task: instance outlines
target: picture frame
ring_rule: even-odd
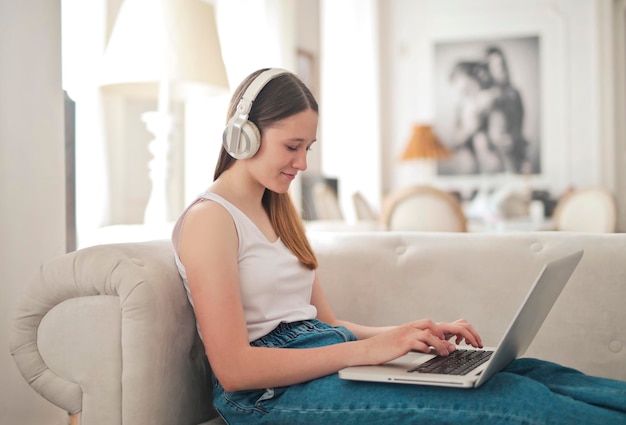
[[[437,42],[434,46],[435,131],[451,153],[450,157],[439,162],[438,175],[485,175],[503,173],[531,175],[541,173],[541,144],[540,37],[536,35],[511,37]]]
[[[415,65],[419,78],[415,84],[421,95],[417,105],[418,113],[422,111],[432,115],[422,115],[422,119],[435,123],[438,119],[435,112],[437,100],[437,79],[435,62],[437,46],[447,43],[458,44],[475,42],[480,45],[489,41],[535,39],[537,43],[535,57],[539,67],[536,88],[539,115],[536,129],[539,139],[536,155],[537,164],[531,173],[521,173],[495,172],[487,175],[480,173],[467,174],[461,173],[439,174],[438,177],[442,184],[468,193],[481,187],[497,187],[517,176],[527,184],[548,189],[566,187],[569,182],[573,157],[576,153],[568,142],[570,109],[567,104],[568,96],[566,88],[571,84],[571,75],[566,69],[571,56],[566,48],[568,31],[566,18],[557,10],[549,10],[538,15],[529,10],[526,14],[522,9],[516,14],[504,7],[465,13],[461,10],[456,14],[439,12],[432,16],[427,27],[422,29],[422,38],[414,45],[417,49],[415,55],[424,59]]]

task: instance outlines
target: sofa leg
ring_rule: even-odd
[[[70,414],[68,417],[68,425],[79,425],[80,423],[79,418],[80,420],[80,413],[76,413],[78,414]]]

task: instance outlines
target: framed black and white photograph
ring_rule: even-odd
[[[506,38],[436,42],[434,46],[434,58],[435,132],[452,154],[448,159],[438,161],[438,175],[491,175],[504,173],[530,175],[542,173],[541,143],[541,124],[540,36],[526,36]]]

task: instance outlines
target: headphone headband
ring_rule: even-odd
[[[246,89],[239,102],[237,108],[237,113],[242,114],[248,114],[254,101],[259,93],[268,82],[279,75],[288,72],[278,68],[273,68],[265,71],[258,75]]]

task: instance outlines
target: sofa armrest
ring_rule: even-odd
[[[24,288],[17,307],[11,340],[11,352],[22,375],[37,392],[49,401],[73,414],[80,412],[83,424],[196,424],[215,416],[211,406],[209,369],[202,345],[197,335],[193,313],[175,265],[169,241],[94,246],[64,255],[43,264]]]

